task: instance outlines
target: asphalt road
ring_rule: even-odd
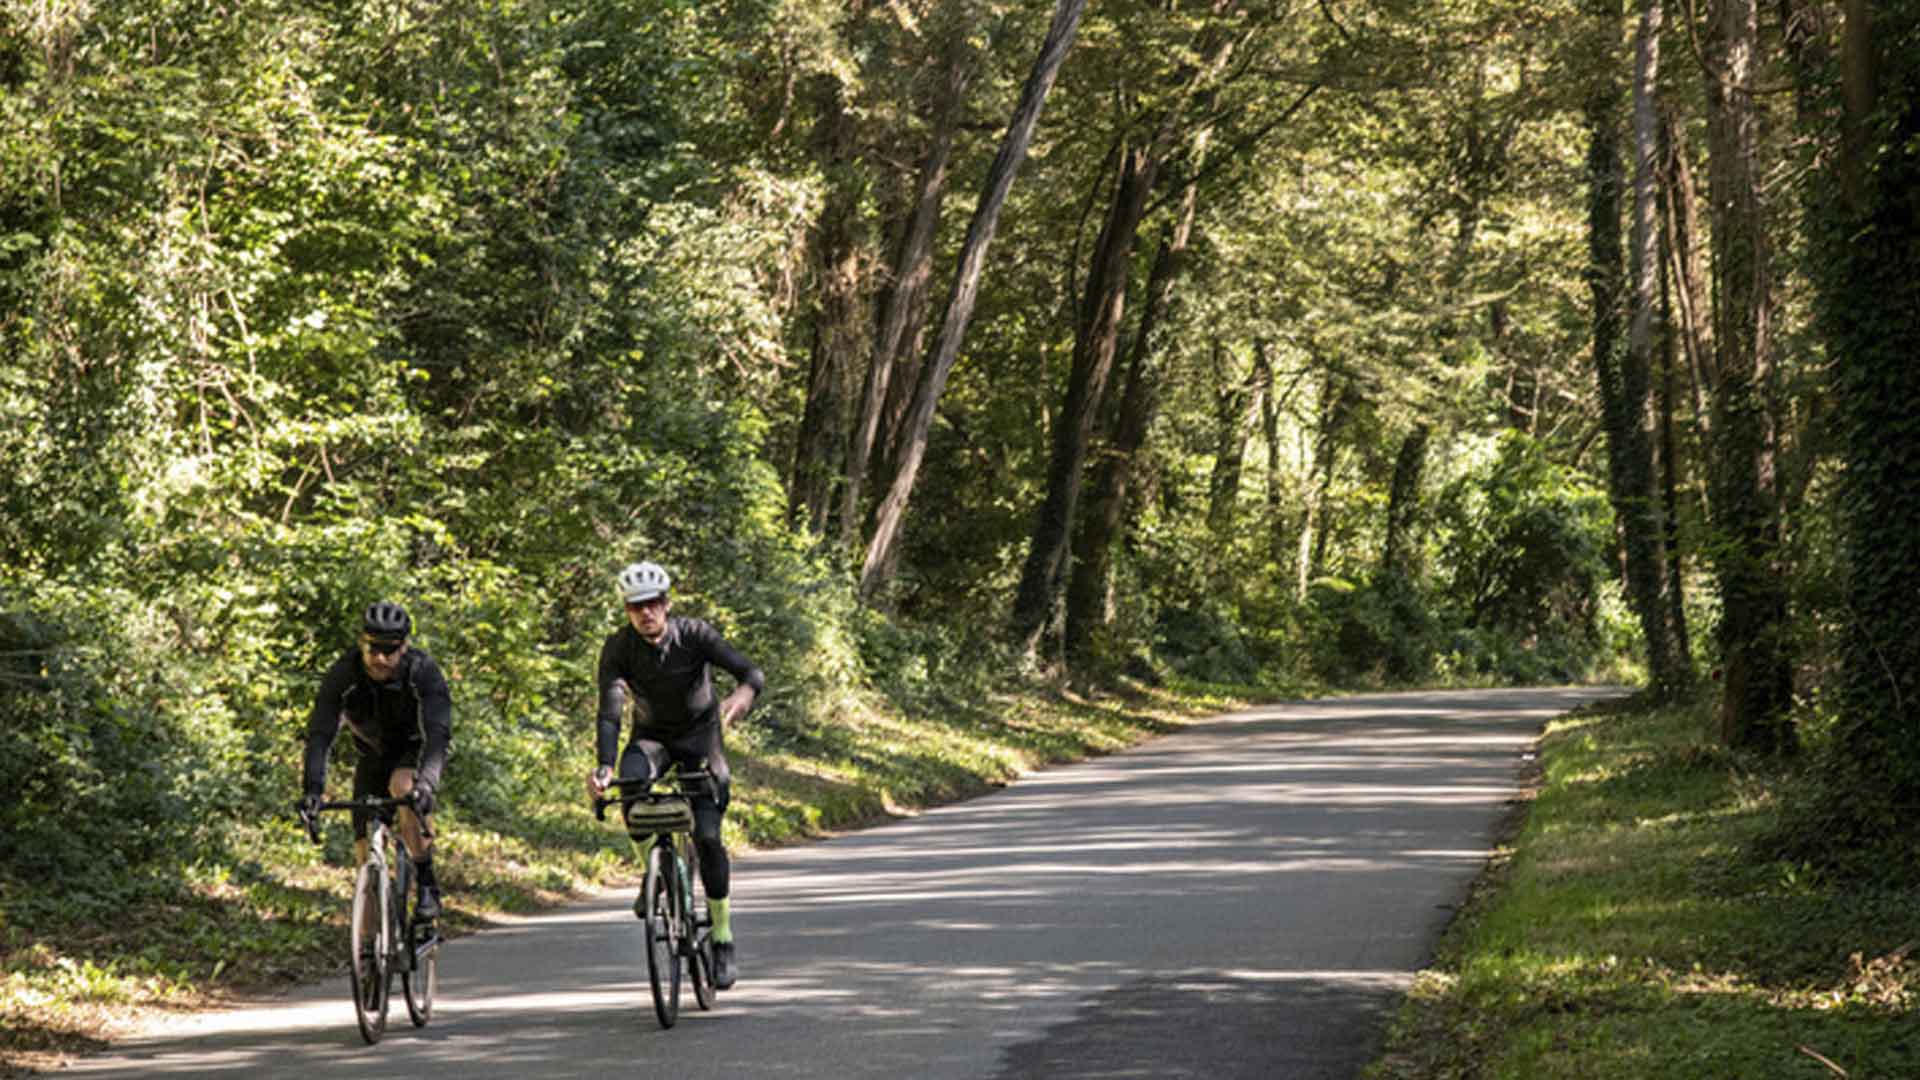
[[[414,1030],[397,995],[385,1040],[368,1048],[355,1030],[344,975],[247,1009],[177,1018],[65,1071],[84,1077],[343,1077],[377,1073],[416,1080],[651,1074],[681,1078],[1173,1078],[1352,1078],[1377,1052],[1385,1021],[1485,859],[1500,810],[1515,793],[1523,755],[1548,718],[1617,690],[1561,688],[1382,695],[1279,704],[1219,718],[1110,757],[1035,774],[988,796],[820,843],[736,857],[734,887],[741,981],[705,1013],[686,994],[679,1026],[663,1031],[653,1017],[629,888],[449,943],[433,1023]]]

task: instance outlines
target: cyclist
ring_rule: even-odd
[[[736,980],[735,942],[730,921],[730,864],[722,839],[722,818],[730,797],[730,771],[723,751],[722,730],[747,713],[765,687],[763,673],[706,621],[671,615],[667,571],[650,561],[625,567],[616,578],[628,624],[605,639],[598,660],[597,767],[587,780],[590,795],[601,795],[613,777],[623,707],[631,694],[635,702],[632,736],[618,759],[618,775],[624,780],[651,781],[672,762],[691,770],[703,764],[713,777],[710,786],[690,799],[695,816],[694,839],[711,916],[716,988],[729,989]],[[738,686],[716,702],[711,670],[716,664],[734,676]],[[645,915],[640,900],[636,899],[636,915]]]
[[[324,675],[307,725],[303,808],[311,815],[322,803],[330,750],[344,720],[360,753],[354,774],[353,798],[383,792],[394,798],[411,798],[412,808],[402,807],[397,818],[402,839],[416,867],[419,894],[415,915],[422,923],[438,918],[442,908],[432,860],[432,834],[428,824],[450,743],[451,701],[447,680],[431,655],[410,644],[411,618],[399,604],[379,600],[364,611],[358,646],[343,653]],[[356,863],[365,861],[369,821],[364,811],[353,811]]]

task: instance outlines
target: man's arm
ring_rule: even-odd
[[[601,650],[597,670],[598,708],[596,720],[596,761],[600,767],[612,768],[616,762],[621,721],[627,694],[627,686],[618,666],[616,637],[608,638]]]
[[[351,655],[342,657],[333,664],[323,678],[308,720],[303,772],[303,794],[323,794],[330,750],[340,727],[340,701],[352,683]]]
[[[437,792],[450,745],[451,723],[451,700],[450,689],[441,668],[430,658],[425,658],[415,674],[415,686],[423,735],[423,746],[420,765],[416,772],[416,783],[424,783],[430,792]]]
[[[746,714],[764,691],[765,683],[764,673],[708,623],[701,622],[696,636],[705,655],[711,663],[719,666],[734,676],[738,685],[719,705],[720,718],[723,725],[730,724]]]

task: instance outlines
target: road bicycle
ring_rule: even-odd
[[[391,821],[393,808],[413,805],[410,798],[367,796],[352,800],[321,802],[319,811],[361,810],[369,816],[367,855],[356,874],[351,913],[350,982],[359,1032],[368,1044],[377,1043],[384,1032],[391,999],[391,978],[399,974],[410,1020],[415,1027],[423,1027],[430,1021],[437,984],[437,953],[442,940],[436,923],[424,923],[412,918],[415,867]],[[301,809],[300,816],[315,844],[321,843],[318,818]],[[422,821],[426,836],[431,837],[431,826]]]
[[[608,787],[622,789],[616,797],[596,797],[592,802],[596,818],[603,820],[606,807],[618,804],[630,837],[641,848],[645,872],[636,911],[642,918],[650,984],[656,1017],[663,1028],[671,1028],[678,1020],[683,969],[702,1011],[714,1008],[712,921],[704,898],[697,849],[691,838],[694,821],[690,799],[712,779],[703,767],[682,772],[676,766],[652,782],[629,778],[610,780]]]

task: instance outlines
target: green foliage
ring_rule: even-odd
[[[1604,491],[1572,471],[1554,464],[1536,443],[1514,432],[1501,436],[1490,460],[1454,481],[1438,498],[1434,511],[1441,563],[1448,573],[1438,592],[1455,626],[1565,659],[1562,677],[1574,677],[1610,642],[1600,633],[1602,583],[1610,576],[1603,558],[1610,545],[1611,515]],[[1518,670],[1506,673],[1523,679],[1532,673]]]
[[[1215,608],[1170,604],[1160,610],[1153,639],[1155,655],[1183,676],[1205,682],[1248,685],[1259,681],[1260,666],[1234,619]]]

